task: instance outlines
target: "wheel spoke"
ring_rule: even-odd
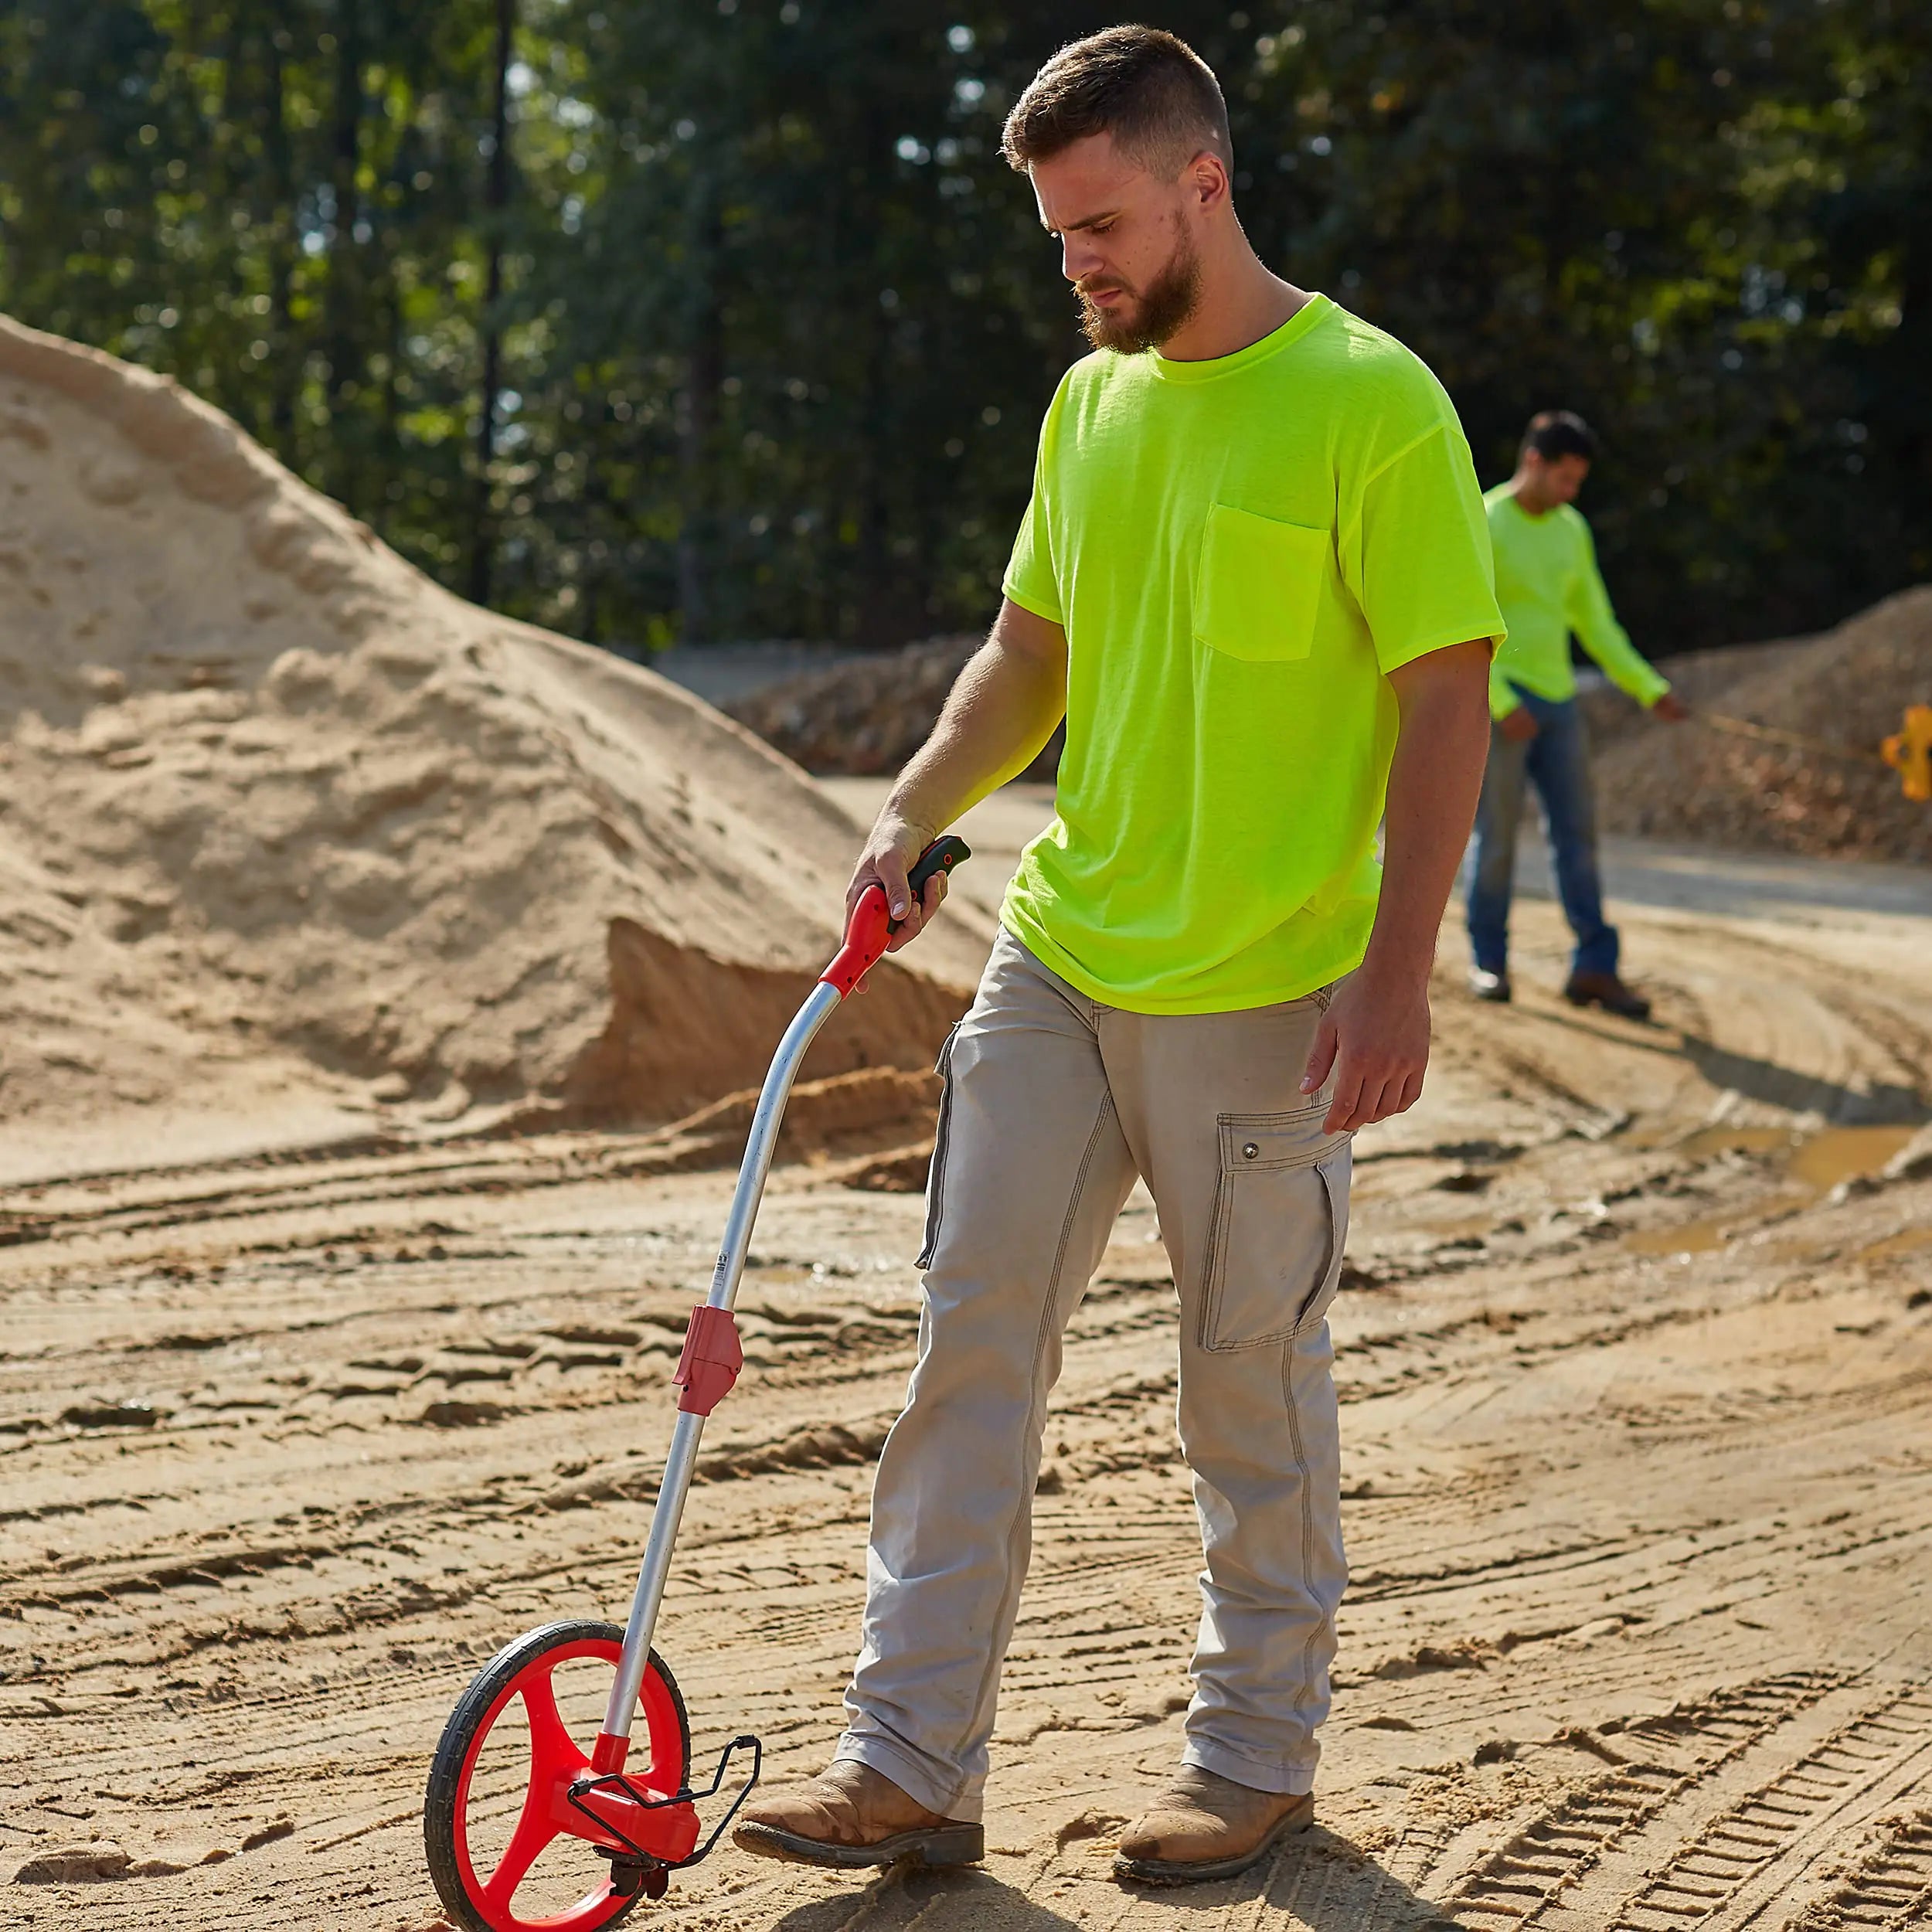
[[[494,1910],[507,1910],[515,1891],[537,1858],[560,1832],[560,1827],[550,1818],[547,1792],[533,1783],[528,1791],[517,1826],[494,1874],[483,1889],[484,1901]]]
[[[532,1788],[562,1772],[574,1775],[588,1763],[570,1736],[557,1708],[552,1674],[547,1670],[518,1687],[526,1709],[532,1753]]]
[[[494,1909],[507,1910],[515,1891],[536,1859],[564,1828],[553,1814],[553,1798],[560,1781],[566,1782],[587,1767],[587,1761],[570,1735],[556,1706],[551,1671],[538,1672],[517,1688],[526,1712],[530,1746],[529,1774],[523,1804],[516,1827],[495,1871],[484,1889],[485,1900]]]

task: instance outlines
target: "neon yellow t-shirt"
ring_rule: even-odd
[[[1492,716],[1501,718],[1519,706],[1512,682],[1552,702],[1572,698],[1577,689],[1569,644],[1572,631],[1614,684],[1648,707],[1670,689],[1668,682],[1639,654],[1616,619],[1597,566],[1587,520],[1571,505],[1559,505],[1539,516],[1523,511],[1506,483],[1485,492],[1483,501],[1494,548],[1496,590],[1509,628],[1508,641],[1492,660],[1491,687]]]
[[[1366,949],[1380,879],[1373,848],[1397,729],[1397,706],[1386,674],[1436,648],[1503,634],[1473,463],[1451,403],[1426,366],[1393,339],[1317,294],[1277,331],[1231,356],[1198,362],[1098,352],[1068,371],[1045,418],[1033,490],[1004,583],[1008,597],[1066,628],[1070,653],[1066,730],[1054,821],[1026,850],[1002,908],[1005,926],[1052,969],[1097,1001],[1145,1014],[1236,1011],[1303,996],[1355,967]]]

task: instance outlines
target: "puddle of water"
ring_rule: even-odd
[[[1919,1130],[1913,1125],[1862,1125],[1822,1128],[1808,1134],[1781,1126],[1716,1126],[1699,1130],[1674,1145],[1687,1162],[1707,1161],[1729,1150],[1774,1156],[1787,1178],[1811,1192],[1822,1195],[1845,1179],[1876,1175]],[[1622,1246],[1638,1255],[1672,1256],[1708,1253],[1725,1247],[1733,1230],[1715,1219],[1699,1219],[1668,1226],[1639,1230],[1624,1237]],[[1910,1229],[1860,1252],[1870,1258],[1910,1253],[1932,1247],[1932,1230]]]
[[[1823,1193],[1844,1179],[1877,1174],[1893,1156],[1910,1141],[1917,1130],[1913,1125],[1834,1126],[1804,1134],[1778,1126],[1713,1127],[1696,1131],[1676,1145],[1675,1151],[1691,1162],[1708,1160],[1727,1151],[1781,1156],[1786,1174],[1804,1187]]]
[[[1698,1131],[1677,1144],[1675,1151],[1691,1162],[1706,1161],[1726,1151],[1772,1154],[1787,1152],[1795,1145],[1796,1137],[1791,1128],[1779,1126],[1712,1127]]]
[[[1724,1226],[1714,1220],[1695,1220],[1670,1227],[1638,1230],[1624,1237],[1624,1245],[1632,1251],[1642,1254],[1667,1255],[1711,1252],[1723,1247],[1727,1237]]]
[[[1822,1192],[1848,1179],[1876,1174],[1915,1136],[1915,1127],[1890,1125],[1826,1128],[1805,1140],[1792,1153],[1787,1171],[1803,1185]]]

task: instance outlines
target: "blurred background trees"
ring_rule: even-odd
[[[1080,344],[1053,248],[995,149],[1004,110],[1046,53],[1121,13],[1089,5],[847,0],[9,0],[0,15],[0,308],[180,377],[451,587],[597,641],[637,651],[682,638],[808,636],[881,644],[985,621],[1029,480],[1038,416]],[[1138,9],[1191,39],[1221,73],[1236,126],[1240,211],[1266,260],[1402,337],[1435,366],[1461,409],[1485,483],[1507,473],[1520,423],[1537,406],[1580,408],[1608,444],[1587,501],[1611,585],[1638,641],[1655,651],[1815,628],[1932,569],[1932,9],[1915,0],[1254,0]]]

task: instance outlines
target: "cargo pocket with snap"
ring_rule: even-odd
[[[952,1100],[951,1061],[959,1024],[955,1022],[942,1046],[934,1069],[943,1081],[937,1117],[934,1145],[926,1190],[926,1214],[921,1248],[913,1265],[922,1270],[931,1267],[942,1216],[945,1165]]]
[[[1325,1101],[1291,1114],[1219,1117],[1219,1180],[1209,1240],[1200,1329],[1200,1345],[1212,1352],[1236,1349],[1280,1341],[1313,1326],[1325,1315],[1338,1284],[1346,1227],[1352,1145],[1347,1136],[1322,1133]]]
[[[1320,591],[1332,563],[1331,532],[1289,523],[1218,503],[1210,507],[1204,529],[1193,600],[1195,635],[1212,650],[1236,659],[1258,663],[1289,662],[1306,658],[1311,648]]]

